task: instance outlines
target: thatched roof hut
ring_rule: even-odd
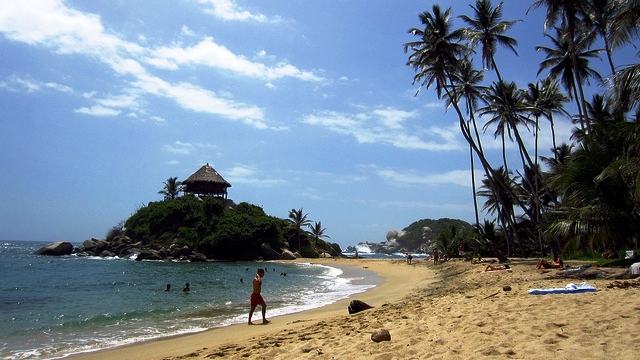
[[[210,196],[227,198],[227,188],[233,186],[228,182],[212,167],[208,163],[203,166],[188,178],[182,182],[185,193],[191,193],[202,196]]]

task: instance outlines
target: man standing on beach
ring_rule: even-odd
[[[248,324],[253,325],[252,321],[251,321],[253,313],[257,305],[261,305],[262,313],[263,324],[266,324],[270,322],[266,318],[266,304],[264,300],[261,295],[261,291],[262,279],[265,273],[264,269],[259,268],[257,274],[253,279],[253,291],[250,298],[251,306],[249,314]]]

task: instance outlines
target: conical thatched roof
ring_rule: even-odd
[[[209,196],[219,196],[226,197],[227,193],[227,188],[233,186],[223,178],[212,166],[208,163],[202,167],[188,178],[182,182],[185,192]]]
[[[181,183],[185,184],[185,185],[190,183],[199,182],[213,183],[222,184],[228,187],[233,186],[228,182],[208,163],[203,166],[197,171],[188,178]]]

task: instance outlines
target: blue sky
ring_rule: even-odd
[[[137,0],[8,0],[0,5],[0,239],[53,241],[63,239],[79,242],[92,237],[103,237],[109,229],[151,201],[160,200],[164,180],[175,175],[181,181],[208,162],[230,183],[229,198],[259,205],[270,215],[286,218],[290,209],[303,208],[311,220],[321,221],[332,241],[345,247],[362,241],[383,242],[389,229],[401,229],[417,219],[446,217],[474,221],[468,152],[453,112],[447,113],[434,91],[423,89],[417,97],[402,44],[414,40],[407,30],[419,26],[418,13],[430,10],[434,1],[353,1]],[[536,45],[548,45],[543,36],[544,9],[525,13],[532,1],[508,0],[504,6],[504,20],[522,19],[508,35],[519,40],[518,56],[501,49],[496,59],[504,78],[524,87],[535,79],[543,54],[535,52]],[[438,2],[453,9],[456,28],[464,25],[457,15],[471,15],[470,1]],[[492,158],[500,159],[500,146],[489,130],[484,143]],[[568,141],[572,125],[563,119],[556,125],[558,140]],[[552,147],[547,128],[541,137],[541,150]],[[630,56],[616,59],[621,65],[635,60]],[[512,164],[517,164],[517,152],[511,151]],[[606,69],[605,63],[597,61],[596,69]]]

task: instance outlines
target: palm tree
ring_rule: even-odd
[[[468,126],[473,128],[476,138],[478,148],[480,152],[483,152],[481,140],[479,133],[477,124],[474,113],[478,107],[478,102],[481,98],[482,92],[486,87],[479,85],[484,79],[484,71],[475,70],[471,61],[465,58],[456,77],[454,86],[456,90],[465,100],[465,105],[466,113],[469,117]],[[477,201],[473,147],[470,144],[469,149],[470,156],[471,178],[474,206],[475,224],[479,224],[479,213]],[[448,108],[451,104],[451,99],[447,97],[446,102]]]
[[[599,58],[599,54],[600,50],[589,50],[592,40],[586,34],[580,33],[571,38],[572,35],[559,28],[555,28],[556,32],[555,38],[547,34],[545,35],[552,41],[553,47],[536,46],[536,50],[546,53],[546,59],[541,63],[538,71],[538,75],[544,70],[549,68],[549,76],[553,79],[560,79],[569,96],[575,99],[578,109],[581,126],[584,130],[585,126],[586,103],[582,87],[583,82],[588,81],[589,77],[601,81],[601,77],[598,72],[589,67],[589,59],[594,58]],[[586,129],[589,130],[590,124],[586,120]],[[578,66],[574,67],[574,61]]]
[[[322,228],[321,222],[320,221],[316,221],[313,225],[310,224],[308,225],[311,230],[312,235],[315,241],[315,245],[317,248],[318,243],[318,239],[323,238],[330,238],[329,236],[325,234],[326,228]]]
[[[464,15],[458,16],[470,26],[463,29],[465,38],[469,40],[472,49],[482,44],[482,63],[483,67],[490,70],[494,69],[499,81],[503,81],[495,60],[495,55],[498,44],[510,50],[517,55],[515,48],[518,40],[502,35],[507,31],[515,24],[523,20],[509,21],[501,21],[503,0],[497,7],[493,8],[490,0],[477,0],[475,6],[470,5],[474,12],[474,18]]]
[[[554,150],[557,147],[554,120],[554,114],[563,115],[567,117],[571,117],[564,107],[564,103],[569,101],[568,97],[560,91],[558,82],[548,77],[541,81],[541,92],[540,97],[537,101],[536,107],[541,111],[541,114],[549,120],[552,137],[552,142]]]
[[[604,44],[608,62],[611,70],[611,74],[614,75],[616,71],[612,56],[612,52],[614,47],[612,43],[613,33],[617,31],[612,25],[618,15],[621,8],[621,1],[617,0],[589,0],[584,3],[585,9],[585,13],[588,24],[595,29],[602,39]],[[614,85],[615,83],[615,77],[613,77]]]
[[[420,20],[425,29],[412,28],[408,32],[421,39],[404,44],[404,52],[412,51],[406,64],[415,69],[414,82],[421,84],[416,94],[418,94],[423,85],[429,87],[435,85],[438,97],[447,99],[458,115],[459,125],[463,136],[478,157],[487,177],[494,179],[498,182],[504,180],[500,177],[495,175],[496,171],[493,169],[473,137],[470,126],[458,104],[462,96],[456,87],[454,86],[464,60],[471,50],[460,43],[463,37],[463,30],[452,31],[451,18],[451,7],[443,12],[437,4],[432,7],[433,13],[426,12],[420,13]],[[505,183],[497,184],[491,180],[489,184],[493,191],[499,191],[498,186],[508,192],[513,190]],[[514,199],[518,198],[512,193]]]
[[[157,193],[164,195],[164,200],[170,200],[175,199],[178,195],[181,190],[182,192],[181,182],[177,181],[177,177],[170,177],[164,182],[164,186],[163,190],[162,190]]]
[[[618,81],[617,81],[615,90],[613,91],[614,101],[616,104],[616,112],[624,114],[625,113],[633,110],[634,106],[636,107],[636,111],[640,110],[640,64],[635,64],[622,69],[617,75]]]
[[[481,246],[488,245],[500,263],[506,262],[509,259],[501,253],[496,244],[498,242],[499,236],[497,233],[495,226],[495,222],[484,219],[484,224],[477,224],[475,228],[480,238],[476,240],[480,243]]]
[[[458,104],[462,96],[455,84],[461,71],[461,67],[465,64],[464,60],[471,50],[460,43],[463,37],[462,29],[452,31],[451,18],[451,7],[442,12],[438,4],[433,4],[432,13],[426,12],[421,13],[419,17],[425,29],[411,28],[409,33],[420,38],[416,41],[405,43],[404,48],[405,53],[411,50],[407,64],[415,69],[416,73],[413,79],[413,84],[420,83],[416,96],[423,86],[430,87],[434,85],[439,98],[444,98],[455,110],[459,120],[459,126],[463,136],[478,157],[486,175],[490,176],[493,170],[481,149],[479,144],[474,140],[470,126]]]
[[[409,42],[404,44],[404,52],[413,51],[408,60],[407,64],[416,70],[413,83],[420,83],[416,95],[425,84],[428,88],[435,84],[438,97],[442,98],[442,93],[451,80],[458,67],[459,61],[470,50],[458,42],[463,36],[462,30],[451,31],[451,7],[443,13],[438,4],[433,4],[433,13],[423,12],[418,16],[425,29],[411,28],[408,32],[421,39],[417,41]]]
[[[303,214],[303,208],[297,210],[292,208],[289,212],[289,217],[287,220],[295,227],[297,234],[298,250],[300,250],[300,245],[301,245],[300,241],[302,229],[302,227],[306,227],[310,225],[311,220],[307,219],[308,214]]]
[[[495,82],[487,90],[485,94],[484,99],[487,105],[480,110],[481,115],[491,115],[490,119],[484,126],[485,131],[490,126],[495,124],[497,128],[494,136],[501,135],[503,144],[503,158],[505,170],[508,172],[506,152],[505,132],[513,140],[511,133],[514,136],[521,156],[523,165],[533,166],[533,162],[527,150],[519,131],[518,126],[523,125],[528,126],[534,124],[533,122],[524,116],[526,109],[524,101],[524,92],[516,87],[515,82],[506,83],[504,82]]]
[[[616,48],[626,43],[631,43],[633,38],[637,38],[640,33],[640,0],[621,0],[620,9],[611,26],[615,30],[611,33],[612,37],[611,39],[612,47]]]
[[[507,230],[511,228],[511,234],[520,242],[519,238],[515,229],[515,215],[514,206],[518,198],[511,195],[518,192],[517,177],[512,177],[510,173],[505,170],[504,167],[499,167],[495,172],[495,176],[483,179],[481,189],[477,195],[487,198],[482,209],[487,211],[491,214],[495,214],[500,222],[507,238],[507,244],[508,256],[511,256],[513,252],[510,237]],[[524,247],[520,243],[521,252],[524,252]],[[502,185],[507,183],[507,188]]]
[[[544,5],[547,9],[547,13],[544,27],[545,31],[549,27],[554,26],[561,17],[561,26],[567,34],[569,54],[571,67],[574,74],[579,74],[581,67],[579,63],[578,48],[577,42],[584,38],[589,38],[582,29],[577,29],[582,25],[587,1],[563,0],[537,0],[529,9],[527,12],[532,9],[540,7]],[[585,113],[585,105],[586,101],[584,95],[582,83],[584,79],[577,75],[575,79],[576,84],[576,88],[580,95],[576,100],[580,117]],[[587,121],[587,129],[589,129],[589,124]]]

